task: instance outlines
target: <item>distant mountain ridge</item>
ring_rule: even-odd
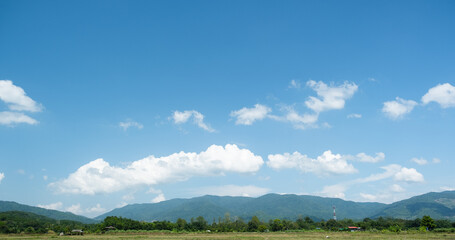
[[[64,212],[37,207],[25,205],[10,201],[0,201],[0,212],[19,211],[32,213],[46,217],[57,220],[68,220],[80,222],[85,223],[94,223],[99,221],[93,219],[82,216],[76,215],[72,213],[68,212]]]
[[[190,199],[175,199],[153,204],[135,204],[116,209],[95,218],[99,220],[103,219],[107,216],[120,216],[143,221],[164,220],[175,221],[179,218],[189,220],[193,217],[202,216],[210,222],[215,219],[216,221],[227,213],[232,217],[238,217],[248,221],[253,216],[257,216],[263,220],[275,219],[275,218],[295,220],[300,217],[308,216],[315,220],[328,219],[332,218],[333,214],[332,205],[337,206],[337,215],[341,218],[361,219],[371,216],[384,208],[387,204],[377,203],[358,203],[335,198],[326,198],[314,196],[307,196],[268,194],[257,198],[241,197],[222,197],[209,195]]]
[[[314,220],[318,221],[322,219],[327,220],[333,218],[333,211],[332,206],[336,206],[337,219],[349,218],[355,220],[366,218],[388,217],[406,219],[422,218],[426,214],[435,219],[442,219],[455,220],[455,191],[446,191],[444,192],[432,192],[417,196],[390,204],[371,202],[359,202],[347,201],[337,198],[328,198],[315,196],[286,194],[287,195],[269,194],[255,198],[247,197],[213,196],[209,195],[187,199],[173,199],[157,203],[133,204],[112,210],[93,219],[71,213],[35,207],[7,201],[0,201],[0,212],[15,211],[29,212],[58,220],[70,220],[85,223],[94,223],[102,220],[108,216],[117,216],[142,221],[166,220],[174,222],[179,218],[190,220],[201,215],[210,223],[224,217],[228,213],[232,219],[241,218],[246,221],[250,220],[252,216],[257,216],[263,221],[276,218],[294,220],[300,217],[308,216]]]
[[[189,220],[198,216],[202,216],[209,222],[223,218],[227,212],[232,217],[238,217],[248,221],[254,215],[265,221],[277,218],[294,220],[300,217],[308,216],[315,220],[330,219],[334,216],[332,206],[336,206],[336,212],[338,219],[346,218],[359,220],[366,218],[389,217],[407,219],[421,218],[425,215],[429,215],[433,218],[455,220],[455,191],[447,191],[438,193],[432,192],[390,204],[371,202],[359,202],[347,201],[337,198],[328,198],[315,196],[286,194],[287,195],[269,194],[257,198],[245,197],[224,197],[208,195],[189,199],[174,199],[157,203],[134,204],[112,210],[95,218],[101,220],[108,216],[118,216],[143,221],[165,220],[175,221],[179,218]]]

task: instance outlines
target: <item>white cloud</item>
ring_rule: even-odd
[[[48,180],[48,176],[46,175],[44,175],[43,178],[43,180],[47,181]]]
[[[270,189],[266,188],[263,188],[251,185],[242,186],[234,185],[226,185],[222,186],[214,186],[201,188],[196,191],[196,194],[205,195],[228,196],[237,196],[252,197],[256,197],[264,195],[270,192]]]
[[[128,128],[132,127],[136,127],[138,129],[142,129],[143,127],[143,125],[142,124],[131,120],[126,120],[128,121],[122,122],[119,123],[119,127],[121,127],[124,131],[128,130]]]
[[[79,204],[74,204],[67,208],[66,207],[66,211],[71,212],[75,214],[81,214],[85,211],[83,211],[80,204],[78,203]]]
[[[363,193],[360,193],[361,197],[368,201],[375,201],[377,198],[375,195]]]
[[[349,119],[354,118],[362,118],[362,116],[363,115],[354,113],[352,114],[347,115],[348,120]]]
[[[434,87],[429,89],[427,93],[423,96],[421,100],[423,104],[427,104],[431,102],[435,102],[439,104],[442,108],[455,107],[455,87],[448,83],[443,83],[445,84],[438,84],[438,85]]]
[[[455,191],[455,188],[453,187],[444,186],[439,188],[443,191]]]
[[[395,180],[409,182],[424,182],[424,178],[422,174],[418,172],[417,171],[416,169],[412,168],[407,168],[403,167],[399,172],[395,174]]]
[[[433,158],[432,162],[436,164],[440,163],[442,161],[438,158]]]
[[[404,192],[405,190],[404,188],[397,184],[393,184],[390,188],[391,191],[394,192]]]
[[[209,132],[214,132],[215,130],[205,123],[204,122],[204,115],[197,111],[193,110],[188,110],[181,112],[176,110],[170,118],[173,119],[174,123],[177,124],[181,124],[186,123],[192,116],[193,118],[193,123],[197,125],[199,127]]]
[[[157,197],[153,198],[151,202],[154,203],[158,203],[166,200],[164,195],[163,193],[159,193]]]
[[[63,203],[61,202],[55,202],[57,203],[53,203],[45,205],[38,204],[37,207],[48,209],[55,210],[61,210],[63,206]]]
[[[4,173],[0,173],[0,184],[5,177]]]
[[[130,201],[135,199],[134,194],[130,193],[131,194],[127,194],[123,196],[122,195],[122,199],[125,201]]]
[[[411,161],[417,163],[419,165],[425,165],[429,162],[425,159],[421,158],[412,158]]]
[[[285,116],[268,115],[268,117],[274,120],[278,121],[291,123],[296,129],[302,129],[302,130],[310,128],[316,128],[319,126],[315,123],[318,121],[319,114],[317,113],[307,114],[307,113],[302,115],[295,111],[293,107],[289,106],[287,106],[282,108],[282,111],[286,112]]]
[[[301,85],[300,81],[294,80],[295,79],[291,80],[288,86],[288,88],[293,88],[298,89],[302,86]]]
[[[397,164],[391,164],[389,165],[380,167],[386,171],[377,174],[373,174],[369,176],[364,178],[360,178],[332,185],[325,186],[319,194],[323,196],[344,198],[346,190],[355,185],[363,184],[367,183],[380,181],[385,179],[389,179],[391,178],[397,181],[401,181],[409,183],[414,183],[423,182],[423,175],[419,173],[413,168],[409,169],[401,166]],[[396,184],[391,186],[390,191],[395,192],[401,192],[405,190],[402,187]],[[375,196],[377,201],[379,199],[386,200],[393,196],[390,194],[383,194],[380,196]]]
[[[86,210],[85,212],[90,214],[91,213],[99,213],[106,212],[106,209],[102,207],[101,206],[99,203],[97,204],[93,207],[91,207],[87,209]]]
[[[359,153],[355,156],[347,155],[344,157],[349,160],[357,161],[362,162],[375,163],[381,161],[385,159],[385,155],[383,152],[379,152],[378,154],[377,152],[375,157],[368,155],[364,153]]]
[[[317,82],[313,80],[307,81],[307,86],[311,87],[317,93],[318,97],[310,96],[308,100],[305,103],[307,107],[318,113],[329,110],[340,109],[344,108],[345,101],[353,96],[353,94],[357,91],[358,87],[355,83],[344,82],[342,85],[336,86],[329,86],[321,81]]]
[[[15,111],[21,111],[38,112],[42,110],[42,106],[26,95],[25,91],[20,87],[14,85],[12,81],[8,80],[0,80],[0,100],[6,103],[9,109]]]
[[[411,112],[417,104],[418,103],[412,100],[407,100],[396,97],[396,101],[392,101],[384,102],[383,106],[382,111],[388,117],[395,120],[402,118],[405,115]]]
[[[338,198],[344,199],[345,197],[345,192],[347,188],[345,185],[341,184],[334,184],[336,185],[325,186],[321,192],[322,196],[324,196]]]
[[[315,159],[310,158],[306,155],[303,155],[297,151],[292,154],[286,153],[282,154],[268,155],[268,160],[267,165],[273,169],[296,168],[303,172],[308,172],[313,173],[320,176],[327,176],[337,174],[349,174],[357,172],[357,171],[352,164],[347,163],[346,159],[339,154],[334,154],[329,150],[324,152],[321,156],[319,156]]]
[[[107,162],[102,159],[95,160],[82,166],[75,172],[71,174],[65,179],[50,184],[50,187],[61,193],[85,194],[108,193],[139,185],[156,185],[156,184],[186,180],[194,176],[214,176],[223,175],[227,172],[244,173],[253,173],[258,171],[264,162],[262,157],[255,155],[247,149],[240,149],[235,145],[228,144],[224,147],[215,145],[210,146],[207,150],[199,153],[189,153],[181,152],[163,157],[154,157],[153,155],[140,160],[135,161],[124,168],[112,166]]]
[[[235,117],[236,119],[236,124],[239,125],[249,125],[253,124],[253,122],[266,118],[271,111],[272,110],[268,107],[260,104],[256,104],[253,108],[247,108],[245,107],[241,109],[236,111],[232,111],[230,114],[231,117]]]
[[[21,123],[26,123],[32,125],[34,125],[38,123],[38,121],[22,113],[18,112],[14,112],[4,111],[5,112],[0,112],[0,125],[11,125]]]

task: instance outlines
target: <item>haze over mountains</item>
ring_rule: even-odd
[[[420,218],[425,215],[429,215],[433,218],[455,220],[455,191],[438,192],[432,192],[390,204],[346,201],[338,198],[328,198],[313,196],[286,194],[288,195],[268,194],[257,198],[245,197],[235,197],[205,196],[188,199],[174,199],[157,203],[133,204],[118,208],[92,219],[70,213],[19,204],[14,202],[0,201],[0,212],[11,211],[19,211],[30,212],[58,220],[71,220],[89,223],[103,220],[106,216],[118,216],[143,221],[166,220],[174,222],[179,218],[189,220],[202,215],[209,222],[223,218],[228,214],[232,218],[241,218],[247,221],[254,215],[265,221],[277,218],[294,220],[300,217],[308,216],[316,220],[327,220],[333,217],[332,206],[336,206],[337,219],[347,218],[360,220],[364,218],[391,217],[395,218],[410,219]]]

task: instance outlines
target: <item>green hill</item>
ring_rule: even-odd
[[[36,214],[57,220],[68,220],[75,221],[88,224],[89,223],[94,223],[98,221],[85,217],[81,216],[68,212],[63,212],[55,210],[51,210],[32,206],[30,206],[9,201],[0,201],[0,212],[17,211],[27,212]]]
[[[341,218],[361,219],[370,216],[383,209],[386,205],[379,203],[359,203],[333,198],[327,198],[312,196],[287,195],[269,194],[257,198],[241,197],[230,197],[206,196],[189,199],[175,199],[153,204],[134,204],[119,208],[95,218],[101,220],[108,216],[119,216],[142,221],[164,220],[175,221],[179,218],[189,220],[193,217],[202,216],[210,222],[214,219],[223,218],[227,212],[232,218],[239,217],[245,220],[249,220],[252,216],[256,216],[265,221],[276,218],[294,220],[300,217],[309,216],[315,220],[326,219],[332,218],[333,214],[332,205],[337,206],[337,215]]]
[[[389,205],[381,211],[372,216],[377,217],[381,216],[386,217],[391,217],[405,219],[410,219],[421,218],[425,215],[428,215],[436,219],[444,219],[455,220],[455,191],[447,191],[439,193],[433,192],[413,197],[408,199],[393,203]]]

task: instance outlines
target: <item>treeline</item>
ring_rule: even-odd
[[[425,216],[421,219],[408,220],[378,217],[378,219],[374,219],[366,218],[361,221],[354,221],[350,219],[344,219],[336,221],[332,219],[328,220],[315,221],[309,217],[300,218],[295,221],[284,219],[277,219],[266,221],[262,221],[254,215],[249,221],[245,221],[240,218],[231,218],[228,213],[224,218],[214,219],[209,222],[201,216],[193,218],[189,221],[179,218],[176,222],[164,221],[145,222],[119,217],[106,217],[102,222],[95,224],[85,224],[78,222],[66,220],[56,220],[31,213],[21,212],[5,212],[0,214],[0,233],[49,233],[49,232],[70,234],[72,230],[77,229],[83,230],[86,233],[98,233],[128,231],[163,231],[186,232],[257,232],[280,231],[309,231],[313,230],[334,231],[342,231],[349,230],[349,227],[357,227],[362,230],[371,231],[383,231],[396,232],[412,230],[423,231],[430,231],[455,232],[455,223],[448,220],[433,220],[430,216]]]
[[[300,218],[295,221],[283,219],[277,219],[266,221],[260,221],[258,217],[253,216],[250,221],[246,222],[239,218],[232,219],[228,216],[222,219],[214,220],[210,223],[201,216],[192,219],[188,222],[180,217],[175,223],[167,221],[142,222],[120,217],[108,217],[98,226],[101,226],[100,230],[108,228],[119,230],[156,230],[185,231],[192,232],[199,231],[222,232],[257,232],[278,231],[301,230],[315,230],[338,231],[350,230],[348,227],[357,227],[363,230],[376,231],[384,231],[398,232],[406,230],[411,230],[430,231],[434,230],[441,231],[450,231],[455,232],[455,223],[448,220],[433,220],[430,216],[425,216],[421,219],[408,220],[378,217],[378,219],[374,219],[366,218],[361,221],[354,221],[350,219],[335,220],[331,219],[327,221],[323,220],[319,221],[313,221],[310,217]]]

